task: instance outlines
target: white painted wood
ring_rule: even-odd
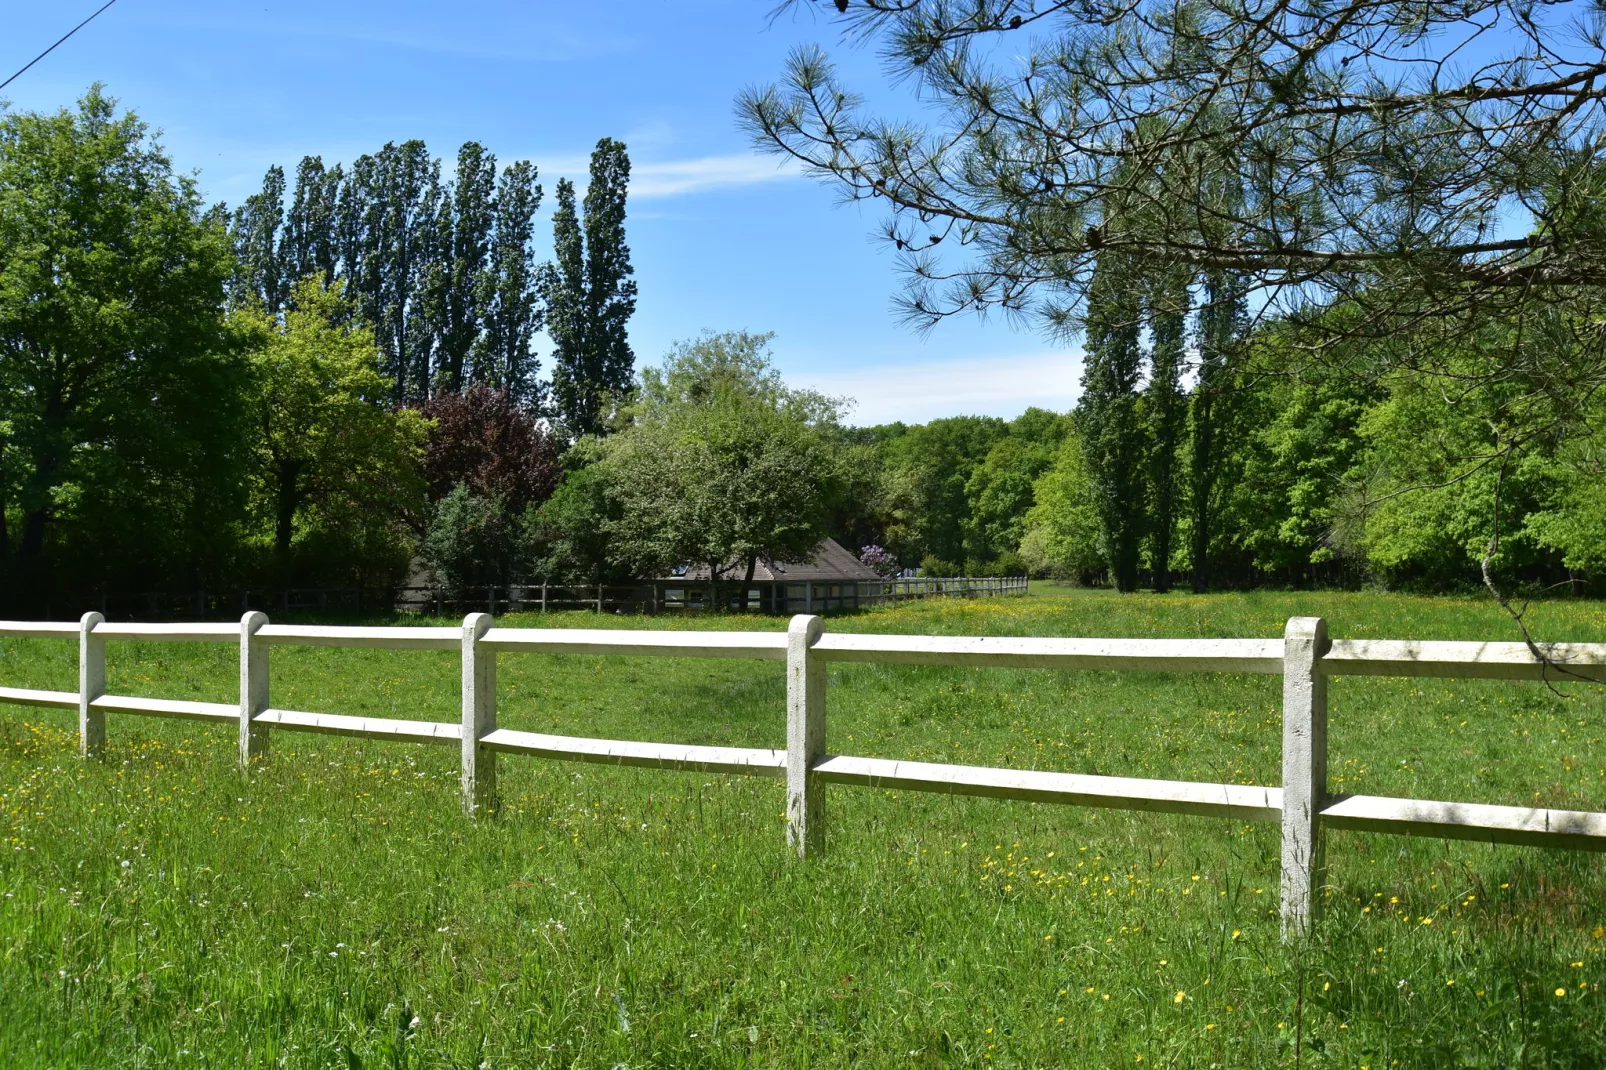
[[[599,764],[772,777],[782,777],[785,772],[785,752],[776,750],[689,745],[586,738],[497,729],[481,739],[482,746],[496,751]]]
[[[44,638],[67,638],[77,636],[81,628],[80,622],[0,621],[0,636]]]
[[[1032,770],[1017,770],[844,756],[827,756],[814,763],[814,773],[823,782],[889,789],[904,789],[1045,803],[1227,817],[1242,820],[1277,820],[1281,817],[1282,789],[1272,787],[1168,781]]]
[[[482,639],[492,627],[493,619],[489,614],[471,613],[465,617],[461,633],[461,706],[462,804],[465,812],[474,817],[492,815],[497,807],[496,752],[483,747],[481,739],[496,729],[496,651],[482,647]]]
[[[458,723],[379,718],[273,709],[268,709],[255,718],[260,724],[277,729],[396,741],[456,743],[461,739],[462,727]]]
[[[1113,639],[932,636],[827,633],[816,648],[821,660],[986,667],[1189,672],[1234,672],[1269,674],[1282,673],[1283,641],[1254,639]]]
[[[1326,801],[1327,767],[1327,679],[1319,666],[1328,644],[1325,619],[1317,617],[1290,618],[1285,630],[1283,685],[1283,795],[1281,865],[1281,931],[1285,942],[1309,937],[1326,871],[1319,815]]]
[[[116,624],[103,624],[96,628],[102,639],[139,640],[166,642],[233,642],[238,636],[237,625],[221,623],[120,623]]]
[[[92,709],[103,714],[107,712],[168,717],[180,719],[238,722],[239,711],[237,704],[113,695],[104,695],[91,702]]]
[[[1606,643],[1552,643],[1538,646],[1556,665],[1551,667],[1534,658],[1525,643],[1374,640],[1335,640],[1322,665],[1327,675],[1356,675],[1469,678],[1566,681],[1580,677],[1597,681],[1606,680]]]
[[[28,706],[47,708],[79,709],[79,694],[75,692],[68,692],[0,687],[0,702]]]
[[[800,857],[823,852],[825,844],[824,784],[813,769],[824,752],[826,744],[826,665],[813,653],[823,634],[823,621],[817,616],[805,614],[792,617],[787,635],[787,747],[786,752],[788,841]]]
[[[257,721],[258,716],[269,708],[270,672],[270,647],[259,638],[260,631],[268,624],[267,615],[253,610],[243,615],[239,624],[240,663],[239,742],[241,767],[246,768],[266,757],[269,738],[267,726]]]
[[[460,629],[449,627],[357,627],[266,624],[258,633],[260,641],[273,645],[328,646],[335,647],[410,650],[457,650],[461,642]]]
[[[1323,827],[1531,846],[1606,851],[1606,813],[1353,795],[1332,799],[1322,810]]]
[[[504,652],[527,652],[645,656],[736,658],[783,660],[787,655],[787,634],[779,632],[646,631],[602,629],[538,629],[492,628],[481,642],[482,649]]]
[[[100,613],[92,611],[84,614],[79,623],[79,683],[78,696],[80,747],[82,757],[95,758],[102,755],[106,740],[105,714],[93,704],[106,692],[106,653],[105,636],[98,631],[104,626],[104,617]]]

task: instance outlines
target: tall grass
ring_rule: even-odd
[[[459,1067],[598,1066],[1600,1067],[1606,1064],[1606,869],[1597,855],[1330,832],[1330,895],[1313,941],[1290,951],[1277,941],[1277,827],[850,788],[831,789],[827,856],[801,864],[787,856],[778,782],[502,758],[503,815],[476,825],[459,815],[454,749],[276,733],[267,763],[243,778],[229,728],[113,716],[107,760],[81,763],[69,715],[5,706],[0,734],[0,1066]],[[832,752],[1184,779],[1276,784],[1281,760],[1277,678],[841,665],[831,667],[829,713]],[[1333,790],[1606,810],[1606,696],[1588,685],[1340,678],[1332,683]],[[1050,590],[1025,599],[905,605],[829,621],[835,630],[1036,635],[1280,636],[1286,616],[1319,612],[1345,637],[1510,638],[1500,612],[1482,601],[1329,593],[1153,597]],[[504,726],[587,735],[750,746],[784,745],[784,685],[779,664],[519,654],[500,658],[499,719]],[[451,654],[276,648],[273,704],[289,708],[456,721],[457,659]],[[233,701],[238,675],[234,648],[112,643],[109,686],[117,693]],[[0,639],[0,683],[75,689],[76,649],[68,642]],[[1560,601],[1536,608],[1533,625],[1545,639],[1606,640],[1606,604]],[[646,619],[572,614],[511,622],[626,627],[781,628],[775,618]]]

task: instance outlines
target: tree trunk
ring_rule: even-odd
[[[749,608],[748,593],[755,574],[757,555],[749,555],[742,588],[739,594],[739,600],[741,607],[744,612]]]
[[[275,510],[275,552],[282,566],[288,562],[293,538],[293,525],[295,516],[300,504],[299,474],[302,466],[295,462],[282,462],[278,465]]]
[[[26,562],[35,561],[41,556],[47,520],[47,511],[41,508],[30,512],[25,517],[19,554],[19,559]]]

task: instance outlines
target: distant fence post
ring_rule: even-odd
[[[93,701],[106,693],[106,640],[93,634],[95,627],[105,621],[100,612],[91,611],[84,614],[80,620],[79,645],[79,723],[81,756],[95,759],[102,755],[106,739],[105,713],[92,707]]]
[[[823,633],[823,621],[816,615],[799,615],[792,618],[788,633],[787,662],[787,800],[788,840],[800,857],[824,851],[824,786],[811,769],[815,761],[825,751],[826,709],[826,665],[811,649]]]
[[[1324,878],[1324,852],[1319,817],[1327,782],[1327,682],[1319,664],[1329,645],[1325,620],[1319,617],[1289,618],[1285,631],[1283,694],[1283,738],[1281,886],[1281,933],[1286,943],[1307,937],[1320,904],[1319,897]]]
[[[462,698],[462,806],[471,817],[492,813],[496,808],[496,754],[480,746],[480,739],[496,728],[496,657],[494,652],[482,649],[480,640],[492,626],[493,618],[485,613],[471,613],[464,619],[461,646]]]
[[[261,628],[268,623],[267,615],[258,611],[244,613],[240,622],[240,692],[239,757],[242,770],[265,758],[268,750],[268,732],[266,727],[254,719],[269,708],[270,676],[269,646],[258,638]]]

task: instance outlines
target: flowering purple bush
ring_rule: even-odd
[[[899,564],[887,550],[875,544],[871,544],[862,548],[859,557],[860,562],[872,568],[879,576],[887,577],[894,575],[900,570]]]

